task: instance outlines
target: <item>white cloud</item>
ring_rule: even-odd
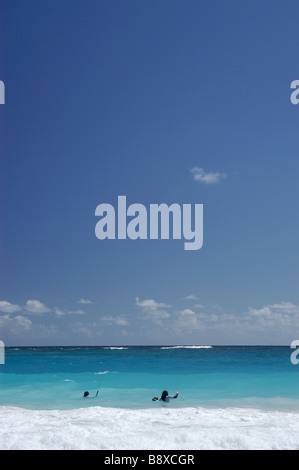
[[[32,324],[31,320],[22,315],[18,315],[13,317],[8,314],[0,317],[0,327],[3,328],[7,329],[7,331],[14,335],[18,335],[23,333],[25,329],[27,331],[32,328]]]
[[[103,333],[100,329],[97,323],[93,322],[88,324],[80,322],[75,322],[70,325],[70,329],[73,333],[83,335],[88,337],[91,338],[97,337],[102,335]]]
[[[19,305],[13,304],[7,301],[0,301],[0,312],[9,313],[14,313],[22,310],[22,309]]]
[[[77,310],[67,310],[69,309],[62,310],[59,308],[55,308],[54,311],[57,316],[75,315],[84,315],[87,313],[81,309]]]
[[[183,298],[186,300],[198,300],[198,297],[192,294],[188,295]]]
[[[0,328],[2,328],[6,327],[7,323],[8,325],[10,321],[11,322],[12,317],[8,314],[0,316]]]
[[[299,324],[299,306],[296,305],[290,302],[283,302],[280,304],[270,304],[257,309],[250,307],[248,310],[248,315],[250,319],[254,318],[257,325],[261,327],[291,327],[293,324],[293,328],[298,328]]]
[[[195,312],[190,309],[185,309],[181,311],[180,314],[183,315],[196,315]]]
[[[247,342],[249,338],[265,337],[269,342],[269,338],[276,338],[280,335],[290,335],[294,331],[298,331],[299,327],[299,306],[289,302],[282,302],[280,303],[275,303],[256,308],[250,307],[245,313],[228,313],[219,308],[215,308],[211,311],[205,312],[201,310],[197,313],[194,309],[187,308],[173,314],[173,322],[169,326],[169,332],[172,331],[179,335],[186,334],[193,331],[200,331],[201,334],[221,334],[226,339],[233,331],[235,339],[241,338]],[[201,309],[204,306],[198,305]]]
[[[290,302],[283,302],[280,304],[273,304],[267,305],[259,309],[255,309],[250,307],[248,313],[252,316],[275,317],[279,316],[284,315],[295,317],[295,316],[299,317],[299,307],[294,304]]]
[[[203,325],[201,320],[199,316],[193,310],[189,309],[185,309],[181,311],[180,311],[173,324],[173,329],[179,334],[186,331],[192,331],[201,329]]]
[[[78,304],[82,304],[86,305],[88,304],[92,304],[92,301],[87,299],[79,299],[81,300],[77,301]]]
[[[44,304],[37,300],[29,300],[26,302],[25,309],[28,313],[35,314],[39,314],[51,312],[51,309],[45,306]]]
[[[194,180],[197,181],[202,182],[206,184],[214,184],[218,183],[222,179],[226,178],[226,174],[217,172],[216,173],[210,172],[211,173],[206,172],[203,168],[195,167],[190,170],[193,175]]]
[[[129,323],[126,318],[120,315],[120,316],[113,317],[111,316],[107,316],[101,317],[101,320],[108,323],[114,323],[117,325],[121,326],[125,326]]]
[[[273,304],[271,305],[272,309],[282,311],[289,314],[299,314],[299,306],[292,304],[294,303],[288,302],[283,302],[280,304]]]
[[[136,305],[139,307],[141,307],[147,310],[154,310],[158,308],[164,308],[171,307],[167,304],[163,303],[159,303],[152,299],[148,299],[141,301],[137,296],[136,301]]]
[[[156,302],[155,300],[151,299],[146,299],[142,301],[137,297],[136,300],[136,305],[141,308],[143,312],[146,319],[150,319],[154,322],[159,325],[162,325],[162,320],[168,318],[170,318],[171,315],[166,311],[163,309],[170,307],[170,305],[163,303]]]
[[[19,327],[23,330],[30,330],[32,327],[32,321],[26,317],[25,317],[21,315],[16,315],[18,316],[14,317],[14,321],[18,327]]]

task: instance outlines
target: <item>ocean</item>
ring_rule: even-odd
[[[293,365],[290,359],[292,350],[286,346],[162,346],[147,347],[138,346],[66,347],[11,347],[5,349],[5,364],[0,366],[0,450],[93,449],[105,450],[214,449],[238,450],[253,449],[299,449],[299,366]],[[179,396],[168,403],[153,401],[152,397],[159,397],[165,388],[172,395],[179,391]],[[89,397],[83,398],[84,391],[89,391]]]

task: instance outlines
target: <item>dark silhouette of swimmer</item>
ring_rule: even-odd
[[[177,391],[176,394],[173,396],[171,396],[169,395],[167,390],[164,390],[161,395],[160,399],[157,397],[155,397],[151,400],[156,401],[161,401],[168,402],[171,400],[169,399],[174,399],[178,397],[179,393]]]
[[[169,402],[169,399],[173,399],[178,397],[178,392],[173,396],[171,396],[169,395],[167,390],[164,390],[162,393],[160,400],[160,401]]]
[[[90,393],[87,391],[85,391],[83,397],[86,397],[84,398],[90,397]],[[99,391],[97,391],[95,397],[94,398],[98,396]]]

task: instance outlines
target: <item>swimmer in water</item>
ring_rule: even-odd
[[[177,391],[176,394],[173,396],[169,395],[167,390],[164,390],[161,395],[160,399],[157,397],[155,397],[151,400],[156,401],[161,401],[168,402],[171,400],[169,399],[174,399],[178,397],[179,393]]]

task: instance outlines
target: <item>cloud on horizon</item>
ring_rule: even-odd
[[[101,339],[106,344],[113,338],[115,343],[129,337],[132,344],[136,343],[153,344],[158,341],[162,344],[186,344],[190,341],[194,344],[243,344],[269,344],[273,338],[273,344],[277,344],[280,340],[284,342],[293,340],[294,332],[299,331],[299,306],[291,302],[274,303],[255,308],[249,307],[242,312],[228,312],[217,306],[208,306],[198,305],[188,308],[177,309],[164,302],[159,302],[151,298],[142,300],[137,296],[134,303],[138,313],[132,314],[102,315],[95,313],[85,321],[73,321],[75,316],[84,315],[84,310],[50,309],[40,301],[35,300],[27,301],[24,307],[5,301],[0,301],[0,326],[2,339],[6,339],[4,335],[8,335],[13,343],[27,341],[31,343],[38,341],[40,346],[45,341],[62,344],[75,337],[82,345],[87,338],[89,341]],[[50,311],[52,315],[41,315]]]
[[[161,326],[163,320],[171,317],[170,313],[165,310],[165,308],[169,308],[170,305],[163,303],[159,303],[152,299],[146,299],[142,301],[136,296],[136,305],[142,310],[143,314],[143,318],[150,319],[155,323]]]

